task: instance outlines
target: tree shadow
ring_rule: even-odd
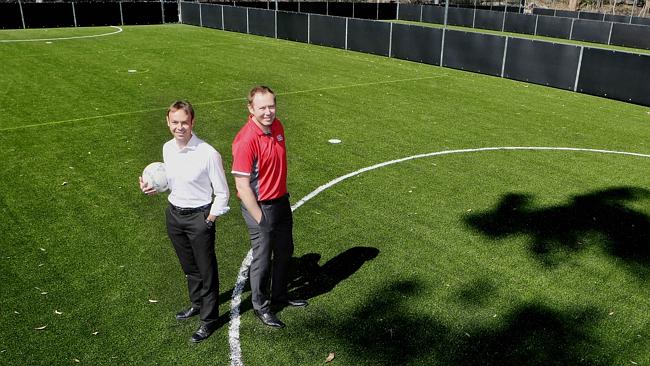
[[[592,335],[592,329],[599,317],[597,311],[589,308],[565,311],[559,311],[538,303],[529,303],[516,306],[494,321],[494,326],[479,325],[462,328],[425,313],[416,313],[408,306],[423,287],[419,281],[396,281],[381,289],[364,304],[343,318],[326,318],[324,322],[305,324],[309,331],[322,333],[323,329],[331,330],[331,334],[349,347],[351,352],[357,353],[354,357],[363,359],[365,364],[397,365],[416,364],[481,365],[607,365],[611,363],[604,356],[595,354],[603,345]]]
[[[466,306],[470,306],[474,307],[486,305],[493,296],[496,291],[497,287],[494,282],[486,278],[481,278],[473,281],[458,291],[456,295],[459,302]]]
[[[643,277],[648,276],[647,266],[650,262],[650,217],[626,206],[627,202],[650,198],[650,190],[632,187],[616,187],[581,195],[573,196],[567,204],[550,207],[537,208],[532,206],[533,197],[529,195],[512,193],[504,195],[493,210],[468,215],[463,218],[467,225],[493,239],[498,239],[521,233],[530,235],[532,239],[530,249],[535,258],[547,265],[556,265],[566,258],[566,254],[579,252],[592,245],[602,246],[606,253],[636,267],[636,274]]]

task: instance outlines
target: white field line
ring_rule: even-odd
[[[455,154],[494,151],[526,150],[531,151],[567,151],[612,154],[650,158],[650,154],[646,154],[598,149],[563,147],[486,147],[480,148],[452,150],[448,150],[415,155],[407,157],[384,162],[363,168],[339,177],[319,187],[301,199],[292,206],[293,212],[310,200],[327,189],[345,180],[366,172],[390,165],[396,164],[411,160],[436,156]],[[240,313],[241,297],[245,284],[248,279],[248,272],[252,258],[252,248],[247,254],[241,265],[237,281],[232,295],[231,308],[230,312],[231,318],[229,326],[229,339],[231,366],[244,366],[242,355],[239,330],[240,326]]]
[[[414,78],[387,80],[372,82],[350,84],[294,91],[275,93],[279,96],[310,93],[314,92],[332,90],[351,88],[394,83],[418,81],[446,77],[446,74]],[[87,117],[82,117],[71,119],[47,122],[33,124],[6,128],[1,128],[0,131],[6,131],[61,124],[99,119],[118,116],[161,111],[165,111],[167,107],[154,108],[114,113]],[[238,101],[244,102],[247,99],[244,97],[193,103],[194,106],[204,105],[224,103]]]
[[[94,35],[79,36],[65,37],[54,38],[32,39],[26,39],[4,40],[0,40],[0,43],[28,42],[45,41],[71,40],[72,39],[93,38],[112,35],[120,33],[124,30],[120,27],[116,26],[109,26],[117,30],[113,32]]]

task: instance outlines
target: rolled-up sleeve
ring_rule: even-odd
[[[214,196],[213,203],[211,207],[210,214],[217,216],[221,216],[228,212],[230,208],[228,205],[230,195],[220,154],[216,151],[210,155],[208,163],[208,172],[212,187]]]

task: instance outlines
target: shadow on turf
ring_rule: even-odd
[[[348,249],[329,260],[321,266],[317,263],[321,260],[321,255],[316,253],[308,253],[299,258],[295,257],[291,259],[288,284],[289,296],[293,298],[308,299],[330,292],[338,284],[351,276],[361,268],[364,263],[377,257],[379,250],[371,247],[354,247]],[[241,304],[240,314],[253,309],[250,294]],[[233,288],[229,291],[221,294],[219,298],[220,304],[229,301]],[[244,291],[251,291],[248,280]],[[274,310],[281,311],[282,307],[275,307]]]
[[[650,261],[650,217],[626,206],[628,202],[650,198],[650,190],[631,187],[618,187],[579,195],[573,196],[567,204],[550,207],[536,207],[532,205],[533,197],[529,195],[511,193],[503,196],[494,209],[486,212],[467,215],[464,219],[467,225],[493,239],[498,239],[521,233],[529,235],[532,239],[530,248],[532,255],[546,265],[556,265],[566,259],[568,254],[579,252],[592,245],[599,245],[610,255],[625,261],[638,276],[645,277],[649,276],[648,265]]]
[[[433,314],[416,312],[410,304],[422,290],[420,281],[396,281],[381,289],[361,307],[351,311],[344,319],[336,319],[305,325],[314,328],[305,330],[321,333],[326,329],[343,342],[350,352],[358,352],[352,357],[363,359],[365,364],[391,365],[416,364],[459,365],[502,365],[506,366],[549,365],[608,365],[612,363],[602,355],[594,356],[604,345],[592,335],[591,330],[602,314],[590,308],[559,311],[535,302],[515,306],[494,318],[490,317],[483,323],[491,325],[471,325],[467,327],[450,326]]]
[[[379,250],[371,247],[353,247],[341,253],[329,260],[321,266],[317,263],[321,260],[321,254],[313,253],[306,254],[299,258],[292,258],[292,261],[289,285],[290,296],[297,298],[309,299],[330,292],[339,283],[348,278],[360,269],[364,263],[377,257]]]

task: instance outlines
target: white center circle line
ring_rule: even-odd
[[[116,26],[109,26],[117,30],[113,32],[94,35],[78,36],[65,37],[53,38],[31,39],[26,39],[4,40],[0,40],[0,43],[28,42],[46,41],[50,41],[67,40],[74,39],[93,38],[117,34],[122,32],[124,30],[120,27]]]
[[[411,160],[436,156],[467,153],[491,151],[509,151],[516,150],[539,151],[566,151],[611,154],[650,158],[650,154],[645,154],[611,150],[583,148],[559,147],[486,147],[480,148],[449,150],[420,154],[384,162],[363,168],[334,179],[327,183],[319,187],[301,199],[292,206],[293,212],[310,200],[327,189],[345,180],[365,172],[377,169],[383,167]],[[248,277],[248,273],[252,258],[252,249],[249,250],[240,267],[236,284],[233,291],[230,309],[229,339],[231,366],[244,366],[243,362],[240,339],[240,320],[241,316],[240,312],[241,298]]]

